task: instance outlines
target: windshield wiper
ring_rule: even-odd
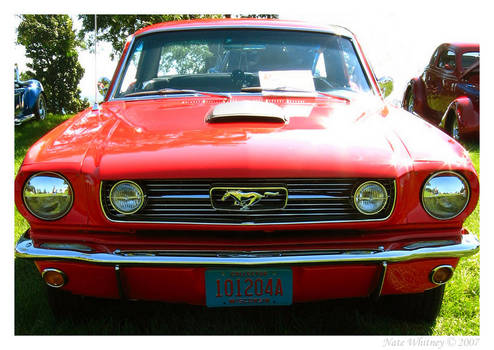
[[[183,94],[198,94],[206,96],[219,97],[225,98],[229,100],[230,96],[228,95],[217,93],[201,91],[189,89],[178,89],[164,88],[164,89],[144,91],[130,93],[123,96],[124,97],[146,96],[155,95],[160,95]]]
[[[251,87],[245,87],[240,90],[243,92],[292,92],[306,94],[311,94],[315,93],[323,96],[338,99],[342,99],[348,102],[350,100],[346,98],[338,95],[335,95],[318,91],[305,90],[301,89],[297,89],[286,87],[281,87],[270,89],[266,89],[259,86],[255,86]]]

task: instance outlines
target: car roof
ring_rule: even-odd
[[[445,43],[440,46],[446,46],[455,50],[456,51],[479,51],[479,44],[477,43],[457,42],[452,42],[448,43]]]
[[[354,37],[353,33],[344,27],[333,25],[324,25],[310,24],[299,21],[272,19],[243,18],[239,19],[224,18],[222,19],[201,19],[191,20],[173,21],[154,24],[141,29],[136,32],[133,36],[138,36],[157,31],[176,30],[203,29],[238,28],[243,28],[247,27],[252,28],[283,29],[326,32],[349,37]]]

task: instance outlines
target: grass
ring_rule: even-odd
[[[171,334],[324,334],[351,335],[480,335],[479,279],[480,254],[462,259],[451,282],[447,286],[442,309],[435,323],[416,323],[396,320],[375,304],[365,299],[343,300],[294,305],[289,307],[230,309],[209,309],[199,306],[181,305],[150,302],[125,302],[88,298],[78,299],[73,303],[74,310],[63,318],[55,318],[49,307],[45,288],[37,271],[32,262],[19,259],[15,260],[15,334],[22,334]],[[29,146],[45,133],[69,117],[50,115],[45,121],[28,123],[15,129],[15,169],[16,173]],[[479,234],[479,205],[466,221],[464,226],[472,232]],[[29,226],[16,209],[15,218],[16,241]],[[477,171],[479,171],[479,145],[467,144],[468,149]]]

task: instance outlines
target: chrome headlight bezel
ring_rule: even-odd
[[[39,219],[47,221],[52,221],[60,219],[66,215],[72,208],[74,201],[74,192],[72,186],[70,182],[67,178],[60,174],[55,172],[50,172],[46,171],[36,173],[30,176],[25,182],[22,189],[22,196],[24,205],[27,210],[34,216]],[[27,188],[35,178],[39,178],[40,177],[53,178],[62,181],[62,186],[66,186],[64,193],[64,195],[68,195],[69,201],[65,204],[63,209],[55,215],[49,216],[41,214],[40,212],[33,208],[33,203],[29,204],[30,200],[29,198],[34,196],[27,196],[26,192]],[[55,191],[55,193],[59,192],[57,186],[60,188],[60,183],[58,184],[54,183],[46,187]]]
[[[470,198],[470,186],[468,182],[464,176],[457,172],[447,170],[449,171],[442,171],[436,172],[430,175],[425,181],[422,187],[421,196],[421,202],[422,206],[427,213],[429,215],[434,218],[438,220],[450,220],[455,218],[463,212],[468,205]],[[427,207],[425,193],[426,195],[426,188],[430,181],[436,178],[443,176],[448,174],[460,180],[460,181],[464,186],[466,193],[466,199],[464,205],[454,215],[446,217],[442,217],[434,213],[431,209]]]
[[[135,213],[139,211],[143,206],[145,202],[145,195],[143,190],[141,186],[135,182],[130,180],[121,180],[114,184],[111,188],[109,194],[109,202],[113,209],[117,211],[119,213],[125,215],[130,215]],[[140,202],[138,206],[130,211],[124,211],[115,204],[113,200],[113,193],[116,187],[123,184],[128,184],[135,188],[140,195]]]
[[[386,206],[388,202],[389,196],[387,191],[385,187],[380,182],[376,181],[365,181],[357,187],[353,194],[353,202],[355,207],[360,213],[365,215],[368,216],[375,215],[382,211]],[[376,210],[371,212],[366,211],[361,208],[358,203],[358,194],[362,191],[365,186],[369,186],[370,185],[377,185],[383,192],[384,196],[384,200],[380,207]]]

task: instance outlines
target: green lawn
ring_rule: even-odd
[[[351,335],[355,334],[370,335],[480,335],[479,278],[480,256],[478,255],[461,260],[453,279],[447,286],[441,313],[434,324],[399,321],[390,317],[386,311],[367,300],[340,300],[272,308],[220,309],[208,309],[204,307],[150,302],[125,302],[86,298],[78,301],[73,312],[62,319],[55,319],[48,306],[45,289],[38,273],[31,262],[20,259],[15,260],[15,334],[229,334],[328,334]],[[16,174],[28,147],[45,133],[69,117],[51,115],[43,122],[34,121],[15,128],[15,170]],[[475,233],[479,234],[479,205],[465,223],[465,227]],[[28,228],[28,223],[15,210],[15,240]],[[479,145],[467,145],[475,166],[479,169]]]

